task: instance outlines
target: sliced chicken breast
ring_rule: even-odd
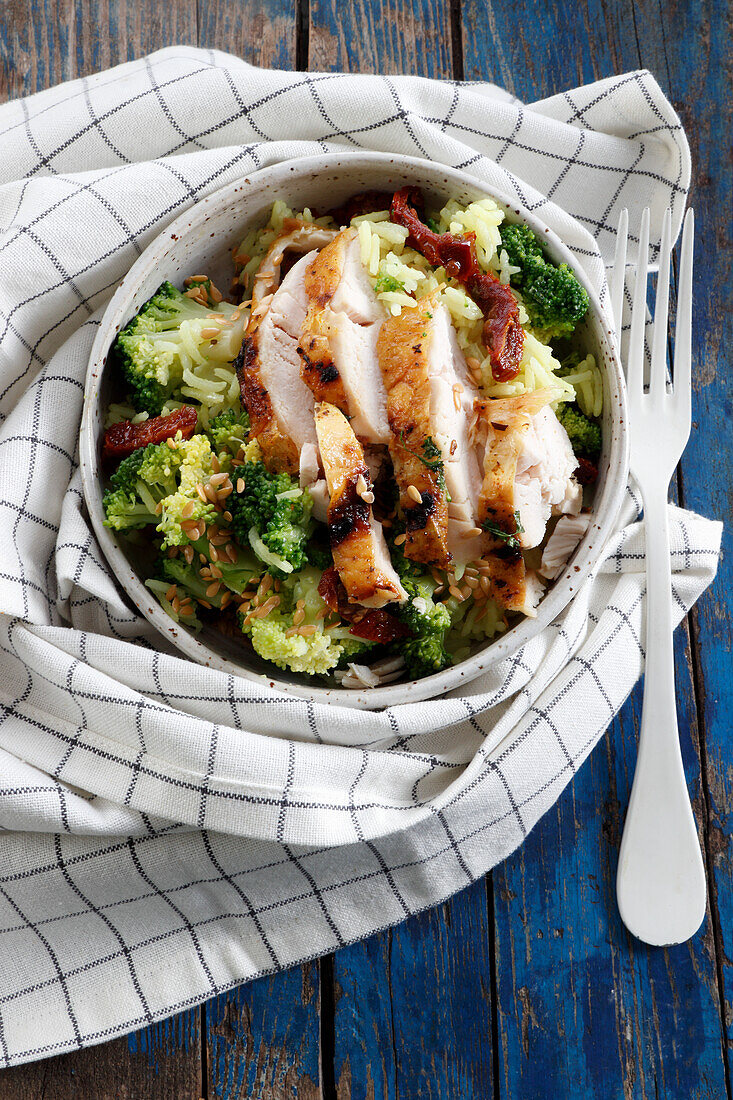
[[[301,379],[298,343],[306,312],[305,273],[317,253],[311,252],[300,259],[287,274],[274,294],[263,299],[251,316],[240,353],[235,362],[244,405],[249,413],[251,426],[250,437],[259,440],[268,470],[298,474],[301,448],[306,444],[316,444],[313,395]]]
[[[361,262],[357,230],[345,229],[317,255],[306,276],[306,291],[309,304],[301,338],[302,376],[316,398],[333,404],[349,417],[357,435],[363,443],[385,444],[389,437],[385,392],[377,357],[376,344],[379,331],[386,314],[371,285]]]
[[[521,529],[524,523],[516,493],[518,462],[524,451],[534,415],[538,414],[553,396],[552,391],[536,391],[535,393],[514,398],[477,401],[478,433],[484,444],[484,471],[479,497],[479,525],[486,530],[484,558],[490,566],[491,595],[502,607],[531,615],[541,593],[541,583],[538,578],[528,577],[521,549]]]
[[[274,293],[281,280],[283,262],[287,252],[305,254],[324,247],[334,239],[337,231],[303,222],[297,219],[289,218],[283,224],[283,233],[273,242],[255,275],[252,297],[253,311],[268,295]]]
[[[531,418],[531,424],[524,438],[524,444],[518,456],[515,489],[515,501],[524,529],[521,539],[522,546],[526,548],[537,546],[542,542],[549,517],[557,510],[576,515],[581,505],[581,490],[573,476],[578,464],[566,432],[549,406],[545,406]]]
[[[315,406],[315,423],[321,459],[329,491],[328,526],[335,567],[351,602],[372,608],[379,608],[390,602],[402,602],[407,596],[392,565],[381,525],[374,518],[369,498],[373,499],[369,471],[362,448],[345,416],[334,406],[322,401]]]
[[[407,529],[405,555],[413,560],[445,568],[481,557],[482,541],[477,528],[477,503],[483,477],[471,432],[477,391],[470,377],[447,310],[431,296],[383,323],[378,342],[379,362],[387,394],[387,411],[390,429],[390,449]]]

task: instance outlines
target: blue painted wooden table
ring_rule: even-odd
[[[733,1018],[733,877],[729,859],[733,804],[733,767],[729,741],[733,703],[729,593],[733,587],[731,557],[724,558],[718,580],[677,635],[680,723],[684,756],[709,874],[710,896],[706,922],[691,943],[670,950],[648,949],[627,935],[614,908],[614,881],[621,830],[633,772],[640,705],[638,690],[556,806],[508,862],[445,905],[378,937],[307,966],[251,984],[172,1020],[104,1046],[0,1075],[0,1100],[70,1100],[240,1098],[498,1100],[502,1098],[662,1098],[676,1100],[732,1098],[729,1059]],[[679,474],[677,496],[688,507],[730,520],[733,449],[730,361],[732,185],[730,172],[731,26],[720,0],[445,0],[4,0],[0,5],[0,97],[23,95],[179,41],[228,50],[264,66],[397,72],[496,81],[528,102],[625,69],[650,68],[680,112],[694,151],[694,203],[698,217],[695,334],[696,365],[693,435]]]

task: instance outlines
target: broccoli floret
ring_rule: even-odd
[[[407,674],[415,679],[440,671],[450,663],[450,656],[445,647],[445,636],[451,625],[450,612],[444,604],[434,602],[433,595],[437,585],[432,575],[423,569],[420,573],[410,571],[409,576],[404,567],[400,578],[409,598],[401,607],[398,613],[400,619],[410,630],[412,637],[399,642],[399,651],[404,657]],[[400,572],[400,563],[394,567]]]
[[[235,488],[228,505],[232,515],[232,529],[237,540],[243,546],[250,546],[261,560],[279,577],[302,569],[308,561],[306,545],[312,529],[311,519],[312,499],[307,489],[301,489],[296,480],[286,473],[270,474],[262,461],[258,460],[234,468],[230,476]],[[245,486],[240,493],[236,488],[241,479]]]
[[[216,521],[218,514],[213,504],[201,500],[196,490],[197,484],[208,480],[213,471],[211,447],[207,436],[197,435],[185,441],[178,432],[173,449],[167,443],[151,445],[124,459],[110,480],[119,487],[104,494],[103,505],[106,515],[106,525],[121,530],[156,523],[156,528],[163,536],[162,548],[183,545],[190,541],[181,524],[208,524]]]
[[[244,321],[238,316],[232,320],[236,308],[227,302],[219,302],[213,315],[211,309],[178,290],[169,282],[164,282],[118,335],[111,348],[111,358],[121,372],[130,391],[130,397],[136,409],[147,412],[152,416],[160,414],[163,405],[183,382],[184,365],[188,364],[201,365],[207,361],[230,362],[235,358],[241,344]]]
[[[107,490],[103,497],[103,506],[106,518],[105,525],[116,530],[137,529],[145,527],[157,521],[157,517],[153,511],[137,497],[136,493],[121,488],[114,490]]]
[[[510,277],[511,285],[520,290],[531,327],[540,340],[546,341],[570,335],[586,314],[589,307],[588,295],[567,264],[556,265],[547,259],[539,240],[527,225],[504,224],[500,227],[501,243],[511,265],[520,269]]]
[[[110,477],[110,481],[114,489],[121,489],[129,493],[134,493],[139,476],[139,470],[145,455],[146,448],[139,448],[121,461],[117,469]]]
[[[214,451],[218,454],[228,452],[235,457],[244,444],[251,425],[246,411],[237,412],[233,409],[229,409],[215,417],[209,423],[208,434]]]
[[[556,413],[558,419],[567,433],[575,454],[593,459],[599,456],[601,448],[601,430],[600,425],[587,417],[573,404],[563,403],[558,406]]]
[[[451,663],[451,658],[444,646],[443,637],[437,634],[433,634],[421,638],[409,639],[400,646],[400,651],[404,656],[406,675],[412,679],[418,679],[441,671]]]
[[[219,608],[227,590],[240,595],[253,578],[258,578],[262,572],[261,563],[250,553],[241,550],[236,563],[226,562],[220,558],[216,564],[221,575],[219,592],[211,593],[213,577],[209,574],[205,576],[201,575],[202,564],[198,554],[203,553],[206,557],[207,542],[204,538],[193,544],[198,553],[190,565],[181,558],[162,558],[161,569],[163,577],[176,584],[197,599],[204,599],[214,607]]]
[[[241,615],[242,630],[251,640],[254,649],[262,658],[271,662],[280,668],[311,675],[321,675],[336,667],[344,654],[344,643],[323,625],[327,606],[317,591],[321,573],[316,569],[307,567],[298,574],[288,578],[281,584],[279,605],[264,618],[250,617],[245,613]],[[290,632],[294,626],[315,628],[312,633]],[[295,624],[296,612],[298,620]]]

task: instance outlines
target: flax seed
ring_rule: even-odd
[[[461,410],[461,396],[463,392],[463,387],[461,383],[454,383],[453,388],[452,386],[453,394],[454,406],[457,412]]]
[[[187,564],[192,564],[194,556],[194,551],[193,547],[189,545],[185,547],[183,553]]]
[[[180,610],[180,600],[176,594],[171,602],[172,608],[175,614],[179,614]]]
[[[233,491],[233,487],[230,483],[219,490],[218,495],[218,501],[220,502],[226,499]]]
[[[236,547],[233,542],[228,542],[224,548],[229,560],[232,564],[236,563],[238,555]]]
[[[470,356],[466,358],[466,363],[470,370],[480,372],[481,365],[478,359],[474,357]]]
[[[192,605],[187,605],[181,608],[180,613],[181,617],[189,617],[194,615],[194,609]]]
[[[233,598],[233,593],[227,590],[222,597],[220,604],[222,610],[226,608],[231,602]]]
[[[270,573],[266,573],[263,577],[258,589],[258,595],[264,596],[272,586],[273,579]]]
[[[466,599],[472,595],[472,591],[470,587],[466,584],[464,584],[460,591],[462,596]]]
[[[361,494],[361,495],[364,502],[370,505],[374,503],[375,497],[374,493],[372,491],[368,491]]]
[[[449,588],[449,593],[454,597],[460,601],[458,602],[463,602],[464,597],[460,591],[456,586],[452,585]]]
[[[170,586],[165,595],[165,597],[170,603],[177,594],[177,587],[175,584]]]
[[[203,483],[198,483],[196,486],[196,491],[198,495],[202,502],[207,503],[207,498],[204,489]]]
[[[228,510],[223,512],[223,519],[228,523],[232,522],[233,518],[232,514]]]
[[[227,474],[224,472],[217,472],[209,478],[209,484],[213,486],[218,486],[222,484],[227,478]]]
[[[305,613],[303,609],[299,609],[295,611],[293,618],[293,623],[297,626],[304,622],[305,617]]]
[[[198,599],[199,606],[206,608],[208,610],[213,610],[212,605],[207,601],[203,599]]]
[[[468,576],[477,577],[478,575],[478,570],[475,566],[467,565],[464,570],[464,574]]]
[[[213,454],[211,458],[211,462],[212,468],[215,474],[218,474],[220,471],[220,463],[217,455]]]
[[[407,489],[407,494],[411,499],[417,503],[422,503],[422,497],[418,489],[412,484],[410,484]]]
[[[285,631],[285,637],[290,637],[295,635],[299,630],[298,626],[294,625]]]
[[[298,631],[301,636],[310,636],[315,633],[317,628],[314,624],[310,624],[303,626],[299,627]]]
[[[471,590],[475,590],[479,586],[479,582],[477,578],[469,575],[464,576],[465,585]]]
[[[487,595],[490,593],[491,585],[490,579],[487,575],[482,575],[479,582],[482,591]]]
[[[407,537],[405,533],[404,533],[399,535],[395,538],[394,542],[396,546],[400,546],[404,544]]]
[[[209,544],[209,555],[212,561],[216,562],[220,559],[216,548],[210,541]]]
[[[204,593],[208,597],[213,597],[217,595],[219,591],[221,586],[220,582],[216,580],[208,586]]]
[[[155,508],[155,513],[156,515],[160,515],[162,511],[162,502],[158,502]]]
[[[209,571],[211,576],[222,580],[223,574],[220,568],[216,565],[212,565]]]
[[[209,293],[212,300],[217,303],[223,300],[223,296],[219,290],[213,284],[210,284]]]
[[[245,482],[243,477],[238,477],[236,485],[237,493],[240,494],[244,492],[245,486]]]
[[[191,500],[184,506],[181,512],[181,517],[183,521],[191,517],[194,509],[194,501]]]
[[[483,534],[482,528],[478,527],[473,527],[464,532],[462,537],[465,539],[473,538]]]
[[[204,488],[205,495],[208,502],[215,504],[218,502],[216,492],[211,486],[207,484]]]

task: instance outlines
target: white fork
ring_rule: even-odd
[[[644,344],[646,305],[649,210],[642,217],[627,366],[628,408],[631,470],[643,496],[646,551],[646,604],[645,667],[642,716],[637,762],[619,857],[616,886],[620,914],[629,931],[649,945],[681,944],[695,933],[704,918],[706,902],[705,873],[683,768],[678,731],[675,695],[672,600],[667,501],[669,483],[689,438],[691,423],[691,314],[694,218],[691,208],[686,214],[682,241],[672,389],[667,386],[668,293],[671,246],[671,218],[668,210],[663,225],[654,321],[649,392],[644,391]],[[627,221],[622,216],[612,283],[612,299],[619,333],[626,252]]]

